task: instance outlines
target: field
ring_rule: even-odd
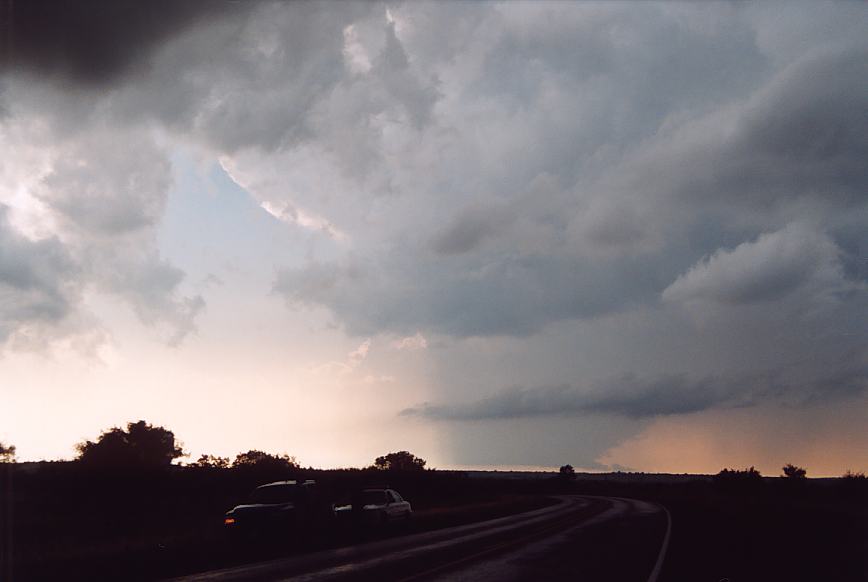
[[[550,502],[550,495],[567,493],[638,498],[660,503],[669,509],[673,524],[671,544],[663,572],[663,580],[868,580],[868,511],[865,480],[805,480],[763,479],[751,482],[717,482],[706,477],[666,479],[621,474],[571,480],[552,475],[485,474],[486,478],[448,471],[396,472],[371,470],[302,470],[289,474],[267,474],[254,470],[172,467],[170,471],[120,473],[89,471],[75,463],[41,463],[15,466],[5,480],[4,498],[13,512],[4,547],[5,572],[16,580],[67,579],[155,579],[360,541],[358,537],[329,534],[297,544],[275,543],[241,548],[229,545],[222,529],[222,513],[240,501],[258,484],[281,478],[315,479],[325,495],[334,498],[364,486],[393,486],[412,502],[417,515],[411,524],[363,536],[385,536],[450,526],[531,509]],[[617,544],[611,544],[605,551],[617,551]]]

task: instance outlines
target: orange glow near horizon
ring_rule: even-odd
[[[849,432],[846,427],[865,425],[868,420],[868,398],[856,402],[831,404],[804,410],[791,409],[782,411],[766,408],[720,410],[684,416],[659,419],[639,435],[612,448],[600,459],[601,463],[622,465],[638,471],[672,473],[714,474],[726,467],[737,468],[755,467],[767,476],[780,475],[783,464],[790,463],[807,468],[809,477],[836,477],[848,470],[861,471],[868,469],[868,435]]]

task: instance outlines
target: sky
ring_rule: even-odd
[[[172,429],[194,461],[202,453],[229,456],[253,448],[294,455],[304,467],[364,466],[386,452],[408,449],[438,468],[555,468],[565,463],[590,471],[701,472],[752,465],[773,476],[786,462],[804,466],[813,477],[868,469],[868,27],[865,3],[393,2],[348,3],[92,0],[63,4],[36,0],[4,7],[0,69],[0,441],[16,446],[19,460],[73,458],[75,443],[139,418]]]

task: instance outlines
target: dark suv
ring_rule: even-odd
[[[319,531],[328,526],[333,514],[331,505],[323,501],[314,481],[309,480],[300,483],[296,481],[281,481],[270,483],[257,487],[251,494],[247,502],[236,506],[225,514],[224,525],[232,535],[255,536],[263,534],[295,535],[301,532]]]

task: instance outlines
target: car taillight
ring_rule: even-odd
[[[235,518],[230,517],[226,517],[224,520],[224,525],[231,525],[235,524],[236,521]]]

